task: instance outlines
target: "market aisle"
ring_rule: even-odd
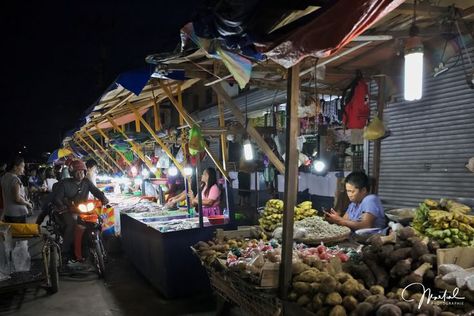
[[[0,294],[0,315],[31,316],[43,315],[54,316],[99,315],[103,316],[114,315],[187,315],[206,316],[214,314],[215,304],[213,299],[207,296],[195,297],[191,299],[168,301],[161,297],[136,271],[126,258],[118,256],[111,261],[109,272],[110,277],[106,283],[92,275],[88,278],[74,279],[62,277],[59,292],[49,297],[43,289],[28,289],[25,293],[9,294]]]

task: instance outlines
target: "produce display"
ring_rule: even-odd
[[[167,232],[177,231],[189,229],[198,228],[199,226],[199,219],[197,218],[187,218],[185,219],[177,219],[166,221],[160,221],[147,223],[147,225],[159,231],[164,233]]]
[[[216,239],[206,242],[201,241],[193,246],[200,258],[205,264],[210,265],[217,259],[225,260],[225,264],[229,271],[239,272],[248,277],[250,277],[251,281],[258,284],[261,271],[266,262],[277,263],[281,263],[281,247],[277,240],[273,239],[268,241],[253,239],[238,239],[220,240]],[[322,268],[333,258],[339,258],[343,263],[349,259],[348,250],[335,247],[328,248],[323,245],[316,247],[308,247],[303,244],[297,244],[293,250],[293,262],[310,267],[312,266]]]
[[[438,241],[442,247],[463,246],[474,246],[474,216],[466,214],[472,210],[467,206],[450,200],[444,199],[440,201],[431,200],[427,199],[417,207],[412,225],[422,235],[427,236]]]
[[[296,222],[294,224],[294,239],[298,241],[303,241],[310,242],[308,241],[317,242],[324,241],[342,237],[348,237],[351,231],[350,228],[343,226],[335,224],[331,224],[321,217],[317,216],[312,216]],[[275,230],[273,234],[274,238],[281,240],[282,236],[282,228],[280,227]]]
[[[283,216],[284,204],[282,200],[274,199],[270,199],[266,204],[262,215],[259,220],[260,226],[268,232],[272,232],[279,226],[281,226]],[[304,219],[304,218],[313,216],[317,214],[316,210],[312,208],[312,201],[305,201],[296,206],[294,210],[295,214],[294,218],[296,221]]]

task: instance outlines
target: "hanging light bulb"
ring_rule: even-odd
[[[317,173],[319,173],[323,172],[326,168],[326,164],[322,161],[318,159],[316,160],[314,160],[313,165],[314,168]]]
[[[176,166],[172,165],[174,166],[172,166],[169,168],[168,169],[168,175],[171,176],[176,176],[178,173],[178,168],[177,170]]]
[[[410,31],[410,36],[406,43],[404,57],[405,61],[404,66],[404,96],[405,100],[410,101],[418,100],[422,98],[423,78],[423,45],[419,36],[418,37],[419,31],[415,23],[416,19],[416,2],[415,0],[413,22]]]
[[[144,168],[141,173],[143,174],[141,175],[145,178],[148,178],[150,175],[150,171],[148,169]]]
[[[249,161],[254,159],[253,151],[253,147],[249,139],[246,139],[243,144],[244,153],[244,157],[246,161]]]
[[[185,166],[183,170],[185,176],[190,176],[192,175],[192,171],[193,171],[192,167],[188,166]]]

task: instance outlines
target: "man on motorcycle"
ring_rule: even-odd
[[[93,196],[101,201],[104,206],[109,203],[103,192],[98,189],[85,175],[87,169],[85,164],[81,160],[76,160],[71,163],[72,174],[72,178],[64,179],[58,182],[53,202],[57,210],[59,218],[65,227],[64,232],[62,250],[64,261],[73,258],[74,233],[76,225],[76,214],[79,212],[77,208],[78,205],[88,200],[89,193],[92,193]]]

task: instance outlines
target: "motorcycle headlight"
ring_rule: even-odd
[[[87,205],[85,204],[80,204],[79,203],[78,208],[81,213],[86,213],[88,212]]]
[[[94,211],[95,206],[94,203],[90,202],[88,203],[87,204],[87,209],[90,213],[93,209]]]

